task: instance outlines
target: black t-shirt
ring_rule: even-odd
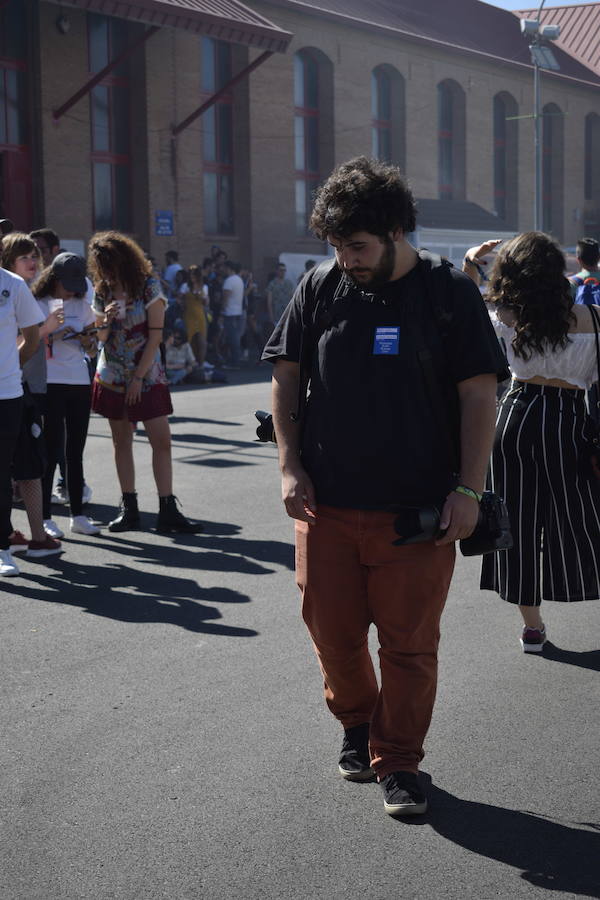
[[[433,312],[420,265],[371,296],[354,289],[334,301],[325,329],[312,356],[310,394],[306,408],[301,449],[302,462],[313,481],[318,502],[337,507],[377,509],[441,503],[453,486],[453,467],[434,412],[417,353],[424,345],[430,351],[442,400],[448,409],[457,408],[457,383],[481,374],[495,373],[501,381],[507,375],[506,364],[480,293],[470,278],[453,269],[444,274],[452,288],[446,308],[452,312],[449,324],[442,329]],[[302,281],[267,344],[262,358],[272,362],[282,359],[299,362],[303,309],[312,290],[310,275]],[[320,306],[324,296],[331,300],[336,286],[329,281],[318,295]]]

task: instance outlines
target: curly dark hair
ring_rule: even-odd
[[[97,294],[105,300],[111,296],[115,283],[119,282],[131,298],[138,298],[142,295],[147,278],[153,275],[152,266],[139,245],[131,238],[117,231],[96,232],[92,237],[88,247],[88,271]]]
[[[409,187],[397,167],[361,155],[337,167],[317,192],[310,221],[310,228],[320,240],[325,240],[329,234],[345,238],[358,231],[366,231],[382,238],[399,228],[406,234],[414,231],[416,226],[416,211],[415,202]]]
[[[494,305],[510,309],[516,318],[515,333],[512,343],[515,355],[527,360],[534,353],[544,353],[549,343],[553,351],[564,348],[570,340],[568,336],[570,324],[575,319],[569,281],[565,276],[565,258],[557,242],[548,235],[540,232],[527,232],[517,236],[500,248],[489,277],[489,288],[485,300]]]

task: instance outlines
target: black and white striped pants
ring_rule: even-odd
[[[514,382],[500,404],[489,478],[491,489],[505,498],[509,514],[514,544],[512,550],[484,555],[480,588],[496,591],[504,600],[524,606],[538,606],[543,600],[572,601],[600,598],[600,486],[592,474],[587,461],[586,442],[588,423],[584,391],[557,388]]]

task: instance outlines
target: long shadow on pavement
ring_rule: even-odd
[[[461,799],[432,784],[429,774],[421,773],[431,803],[429,813],[413,824],[427,823],[442,836],[472,852],[520,870],[520,877],[531,884],[544,889],[595,898],[600,897],[600,876],[598,864],[600,857],[600,833],[598,824],[581,822],[571,826],[525,811],[519,811]],[[499,889],[510,895],[510,888],[507,875]]]
[[[101,565],[77,564],[61,558],[52,561],[53,574],[27,573],[27,584],[11,580],[10,590],[12,594],[46,602],[52,602],[81,607],[86,613],[125,622],[173,624],[191,631],[228,636],[248,637],[257,635],[256,630],[214,623],[222,615],[218,609],[205,603],[248,603],[251,597],[223,587],[202,588],[192,579],[174,577],[170,574],[134,569],[119,563]],[[44,559],[47,568],[50,560]]]
[[[542,653],[535,655],[539,658],[552,660],[595,671],[600,671],[600,650],[582,651],[573,651],[561,648],[555,645],[548,640],[544,645]]]
[[[260,544],[260,542],[235,541],[236,549],[231,548],[229,553],[225,540],[219,542],[223,549],[211,543],[205,548],[198,538],[188,550],[178,542],[168,547],[166,556],[164,547],[151,543],[116,537],[102,540],[101,536],[94,538],[94,548],[123,556],[137,565],[144,564],[148,562],[159,563],[164,560],[168,565],[170,570],[189,569],[201,572],[211,571],[226,572],[236,572],[249,575],[259,575],[272,574],[274,570],[251,560],[242,555],[244,544]],[[277,554],[278,558],[274,561],[291,566],[284,557],[284,552],[289,551],[289,545],[283,544]],[[64,545],[67,551],[69,547],[79,544],[89,547],[89,542],[72,539]],[[43,562],[47,565],[53,565],[46,557]],[[266,542],[274,545],[278,542]]]

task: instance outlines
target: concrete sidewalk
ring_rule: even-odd
[[[599,603],[547,606],[546,619],[552,644],[541,659],[520,653],[518,613],[493,595],[478,591],[478,560],[460,558],[444,618],[438,699],[423,765],[431,812],[415,821],[395,821],[384,814],[378,785],[345,783],[336,772],[341,730],[324,708],[318,669],[300,615],[293,575],[293,527],[282,511],[275,447],[254,442],[254,409],[270,407],[268,375],[261,367],[255,374],[233,373],[237,383],[174,392],[175,489],[186,513],[207,522],[204,535],[167,538],[149,531],[157,508],[147,441],[139,434],[135,447],[144,531],[68,538],[60,559],[22,562],[22,577],[0,582],[1,667],[0,768],[2,787],[1,900],[238,900],[370,900],[600,897],[598,766]],[[86,478],[95,493],[89,513],[107,523],[119,496],[107,422],[93,416],[85,462]],[[25,531],[25,513],[16,510],[14,524]],[[58,523],[69,521],[57,508]]]

